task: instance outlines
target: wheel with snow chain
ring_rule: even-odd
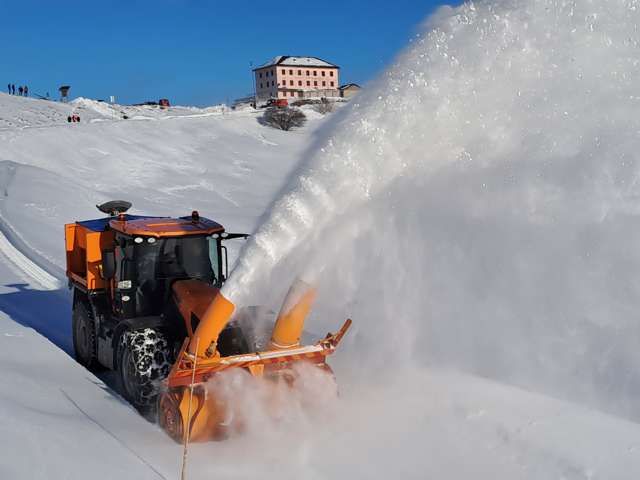
[[[118,349],[118,360],[117,369],[123,396],[140,411],[149,412],[155,408],[161,382],[166,378],[170,370],[172,363],[170,343],[164,333],[152,328],[125,332],[120,338]]]
[[[77,361],[91,371],[99,370],[99,365],[97,358],[96,339],[94,321],[85,302],[77,298],[74,301],[72,317],[72,337],[75,357]]]

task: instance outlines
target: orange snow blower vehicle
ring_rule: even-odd
[[[216,379],[229,369],[239,369],[248,375],[295,388],[298,365],[311,365],[333,376],[325,358],[334,351],[352,322],[348,319],[340,330],[308,345],[301,345],[304,323],[315,296],[314,288],[297,280],[289,291],[277,317],[263,307],[238,308],[219,291],[228,277],[227,240],[247,238],[247,234],[227,233],[223,226],[194,212],[188,216],[176,218],[127,215],[131,203],[123,201],[112,201],[98,206],[105,218],[65,224],[67,274],[73,293],[72,331],[76,360],[90,370],[111,369],[117,373],[118,387],[124,397],[144,414],[156,413],[160,424],[174,440],[202,441],[224,437],[242,421],[233,417],[231,400],[215,390]]]

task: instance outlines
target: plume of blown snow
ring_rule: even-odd
[[[333,328],[347,314],[355,319],[356,327],[344,350],[344,375],[369,374],[363,364],[400,368],[408,363],[450,366],[538,390],[639,419],[637,396],[640,391],[639,351],[640,271],[639,173],[640,129],[640,4],[636,1],[499,0],[467,3],[457,9],[443,8],[426,24],[424,33],[319,136],[241,256],[223,292],[237,304],[268,301],[276,305],[296,274],[315,282],[321,295],[309,328]]]

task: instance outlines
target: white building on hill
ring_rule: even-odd
[[[338,66],[316,57],[284,56],[277,56],[270,61],[254,69],[257,101],[264,101],[271,98],[285,98],[291,100],[298,98],[339,97],[339,70]]]

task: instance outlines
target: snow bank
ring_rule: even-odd
[[[173,444],[155,433],[157,429],[138,416],[127,403],[111,394],[105,385],[53,345],[32,330],[16,324],[4,314],[0,313],[0,439],[0,477],[10,479],[90,478],[95,479],[132,478],[159,480],[166,477],[160,472],[163,468],[150,453],[148,445],[155,436],[155,451],[170,451]],[[1,286],[0,298],[10,295],[29,295],[25,292]],[[176,462],[169,458],[164,470],[172,472],[177,468]],[[0,269],[5,280],[7,271]]]

